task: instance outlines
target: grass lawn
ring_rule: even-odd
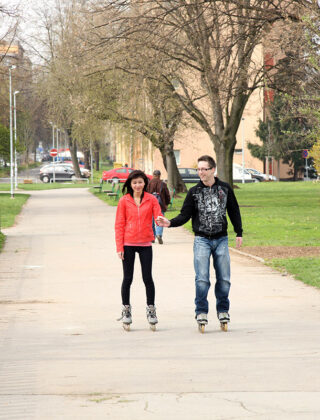
[[[20,212],[22,207],[30,196],[26,194],[20,194],[16,195],[12,200],[10,194],[4,193],[0,193],[0,230],[3,228],[9,227],[13,225],[16,217]],[[2,247],[5,240],[5,236],[0,232],[0,251]]]
[[[10,194],[2,193],[0,195],[0,223],[1,228],[11,227],[14,223],[15,218],[20,212],[22,207],[30,196],[27,194],[17,194],[14,199],[11,199]]]
[[[275,246],[279,245],[290,246],[320,246],[320,184],[314,184],[311,182],[304,182],[288,183],[284,182],[268,183],[264,182],[262,183],[246,184],[235,190],[235,193],[240,206],[243,223],[245,246]]]
[[[4,244],[5,240],[5,236],[1,231],[0,234],[0,252]]]
[[[24,190],[28,191],[33,190],[47,190],[51,189],[72,188],[87,188],[91,185],[86,182],[82,181],[84,182],[76,183],[65,183],[67,182],[59,183],[50,183],[46,184],[42,183],[24,184],[18,184],[18,189],[20,190]],[[0,183],[0,191],[10,191],[10,184],[4,183]]]
[[[300,280],[309,285],[320,288],[320,258],[307,258],[306,257],[302,258],[274,259],[268,264],[275,268],[281,271],[286,271],[294,275],[294,277]]]

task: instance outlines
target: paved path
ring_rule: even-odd
[[[202,335],[198,333],[193,316],[194,281],[192,261],[192,235],[181,229],[170,229],[165,232],[165,245],[154,245],[154,276],[156,284],[156,300],[160,323],[157,333],[149,331],[145,318],[145,300],[140,271],[137,267],[132,293],[134,324],[131,333],[124,332],[116,319],[120,314],[121,263],[115,256],[113,227],[115,211],[82,188],[33,192],[15,227],[7,229],[8,240],[0,258],[0,419],[47,420],[74,419],[179,420],[284,419],[320,419],[320,292],[277,273],[255,261],[233,254],[232,261],[231,325],[228,333],[220,332],[214,312],[213,289],[210,294],[212,305],[207,332]]]

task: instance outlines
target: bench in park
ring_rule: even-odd
[[[102,191],[108,195],[106,196],[114,197],[115,200],[120,198],[120,194],[121,188],[120,183],[113,183],[113,187],[111,191]]]
[[[107,194],[108,196],[112,196],[116,199],[120,197],[120,193],[121,189],[120,184],[119,182],[115,182],[112,180],[104,182],[105,181],[101,180],[99,185],[92,187],[98,192]],[[110,185],[111,183],[111,188],[107,185]],[[108,186],[106,187],[104,187],[106,185]]]
[[[95,190],[97,190],[98,193],[101,193],[107,191],[113,192],[114,184],[111,180],[103,181],[101,178],[99,185],[93,186],[94,191]],[[103,189],[104,185],[109,185],[111,182],[112,186],[111,184],[111,190],[110,187],[106,190]]]

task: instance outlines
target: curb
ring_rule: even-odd
[[[259,262],[264,263],[265,263],[265,260],[263,258],[255,256],[251,254],[241,251],[238,250],[231,247],[229,247],[229,251],[230,250],[240,255],[245,256],[245,257],[254,259]]]

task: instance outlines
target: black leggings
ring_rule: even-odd
[[[152,246],[124,246],[124,260],[122,261],[123,265],[123,279],[121,291],[123,305],[130,305],[130,288],[132,283],[134,270],[135,253],[137,252],[139,255],[143,280],[146,288],[147,305],[154,305],[155,294],[155,290],[154,283],[152,277]]]

